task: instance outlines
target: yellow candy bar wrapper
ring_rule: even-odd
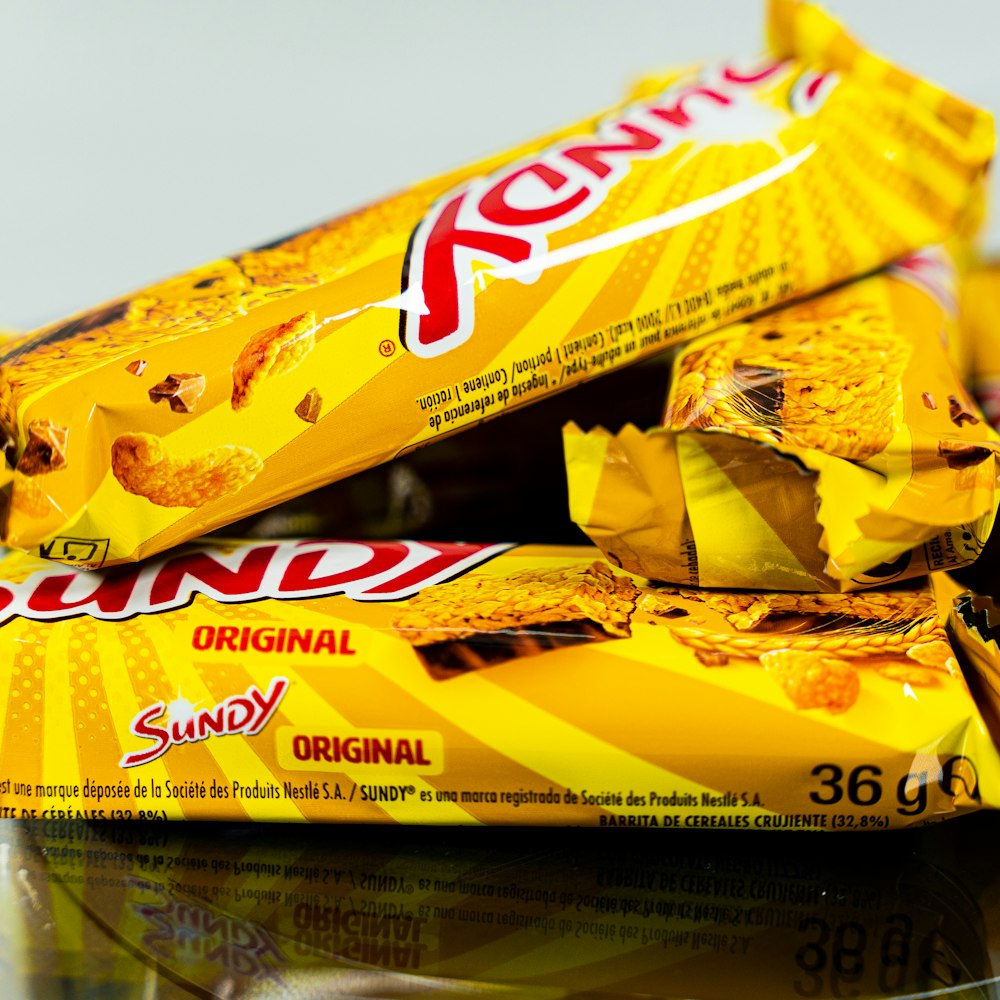
[[[282,240],[214,262],[39,331],[0,354],[0,418],[9,466],[2,536],[7,546],[93,567],[146,556],[440,437],[773,305],[855,276],[970,226],[981,210],[981,181],[994,144],[991,117],[863,50],[818,8],[777,0],[771,10],[772,51],[767,58],[668,73],[644,83],[619,106],[515,149],[415,186],[384,201]]]
[[[925,249],[881,273],[691,342],[675,358],[664,426],[644,433],[628,425],[616,436],[599,429],[585,435],[572,425],[564,433],[572,517],[615,564],[649,577],[693,586],[762,588],[803,591],[846,591],[965,565],[975,560],[989,534],[999,500],[996,487],[1000,438],[980,415],[948,361],[944,344],[955,321],[953,278],[946,255]]]
[[[336,838],[258,829],[248,838],[237,829],[178,824],[130,827],[69,821],[18,823],[1,879],[17,891],[21,905],[10,907],[10,922],[19,932],[8,950],[8,978],[26,985],[17,995],[45,1000],[100,983],[116,998],[177,996],[169,982],[200,996],[303,998],[504,995],[533,1000],[579,997],[791,998],[813,991],[827,999],[855,989],[859,997],[983,996],[981,986],[994,972],[989,951],[998,918],[993,870],[996,828],[967,823],[958,852],[938,827],[900,838],[865,838],[862,851],[817,851],[815,838],[748,838],[674,833],[668,851],[623,832],[613,849],[554,831],[484,831],[472,841],[463,831],[411,831],[403,843],[394,830],[339,831]],[[971,856],[988,859],[976,870],[965,860]]]
[[[0,562],[0,642],[13,656],[0,678],[0,817],[51,819],[212,819],[354,823],[636,826],[690,829],[881,829],[930,822],[1000,802],[1000,761],[949,646],[932,592],[924,584],[850,595],[796,595],[668,588],[617,570],[590,547],[302,541],[196,546],[144,564],[88,572],[13,553]]]

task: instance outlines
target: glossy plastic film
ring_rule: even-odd
[[[11,553],[0,563],[1,641],[14,652],[11,669],[0,674],[0,815],[36,819],[175,819],[770,830],[867,830],[921,824],[997,804],[1000,760],[958,668],[931,590],[920,584],[850,595],[726,592],[662,586],[617,570],[590,547],[300,541],[201,545],[138,566],[86,572]]]
[[[763,309],[863,273],[971,225],[981,209],[981,181],[994,145],[991,117],[863,50],[818,8],[777,0],[771,8],[772,53],[762,59],[707,65],[646,80],[623,103],[582,122],[298,234],[208,264],[38,331],[0,355],[0,416],[8,461],[3,537],[6,544],[52,559],[94,567],[142,557],[458,430]]]
[[[949,362],[946,347],[956,327],[955,280],[949,258],[937,247],[907,257],[886,271],[696,340],[681,349],[675,361],[663,427],[643,433],[630,425],[614,436],[600,428],[585,434],[573,425],[564,432],[572,517],[616,564],[649,577],[696,586],[763,588],[808,591],[847,591],[968,565],[979,555],[994,523],[999,438],[980,413]]]

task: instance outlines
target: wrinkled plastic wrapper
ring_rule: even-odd
[[[994,143],[991,117],[864,50],[818,8],[776,0],[772,7],[768,57],[670,73],[644,81],[620,106],[512,150],[414,186],[386,200],[284,239],[216,261],[38,331],[0,353],[0,423],[7,460],[2,535],[5,544],[51,559],[93,567],[138,559],[705,332],[884,265],[907,252],[972,227],[981,212],[982,180]]]
[[[881,273],[700,339],[682,349],[675,360],[663,427],[644,433],[629,425],[616,435],[567,427],[565,441],[572,517],[615,564],[653,578],[695,586],[765,588],[807,591],[847,591],[968,565],[978,556],[994,524],[999,438],[982,416],[947,359],[946,345],[955,326],[954,277],[947,254],[929,248]]]
[[[665,586],[612,567],[594,548],[398,542],[371,543],[314,541],[196,545],[144,564],[87,572],[12,553],[0,562],[1,643],[12,652],[12,669],[0,673],[0,816],[49,820],[201,820],[623,827],[765,830],[867,830],[922,824],[1000,804],[1000,759],[954,657],[935,595],[923,582],[853,595],[720,591]]]

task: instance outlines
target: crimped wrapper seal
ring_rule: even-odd
[[[645,576],[699,586],[845,591],[972,563],[989,535],[998,502],[996,483],[1000,438],[981,417],[948,362],[943,344],[955,322],[946,257],[926,249],[887,271],[701,339],[684,348],[675,360],[664,427],[643,433],[630,426],[614,436],[600,429],[587,434],[570,425],[564,435],[572,517],[613,562]]]
[[[216,261],[43,329],[0,352],[0,420],[9,467],[2,533],[5,544],[57,560],[94,567],[143,557],[709,330],[871,270],[964,227],[980,210],[981,182],[994,145],[990,116],[863,51],[831,20],[806,4],[776,3],[772,12],[775,52],[761,61],[728,63],[660,75],[602,114],[478,163],[409,188],[393,198],[273,243]]]
[[[1000,760],[963,680],[931,592],[925,584],[846,595],[703,590],[664,586],[614,568],[592,547],[310,541],[201,545],[137,566],[85,572],[14,553],[0,561],[0,644],[13,651],[11,668],[0,675],[0,815],[40,819],[224,819],[240,821],[823,830],[883,829],[938,820],[998,803]]]

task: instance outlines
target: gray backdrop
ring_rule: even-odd
[[[616,101],[630,78],[655,67],[756,52],[763,46],[762,5],[754,0],[465,0],[172,0],[20,0],[0,0],[0,233],[4,242],[0,276],[0,325],[31,327],[247,245],[264,242],[377,197],[412,181],[571,121]],[[1000,112],[999,0],[831,0],[828,6],[873,48]],[[992,243],[1000,251],[1000,226],[993,226]]]

